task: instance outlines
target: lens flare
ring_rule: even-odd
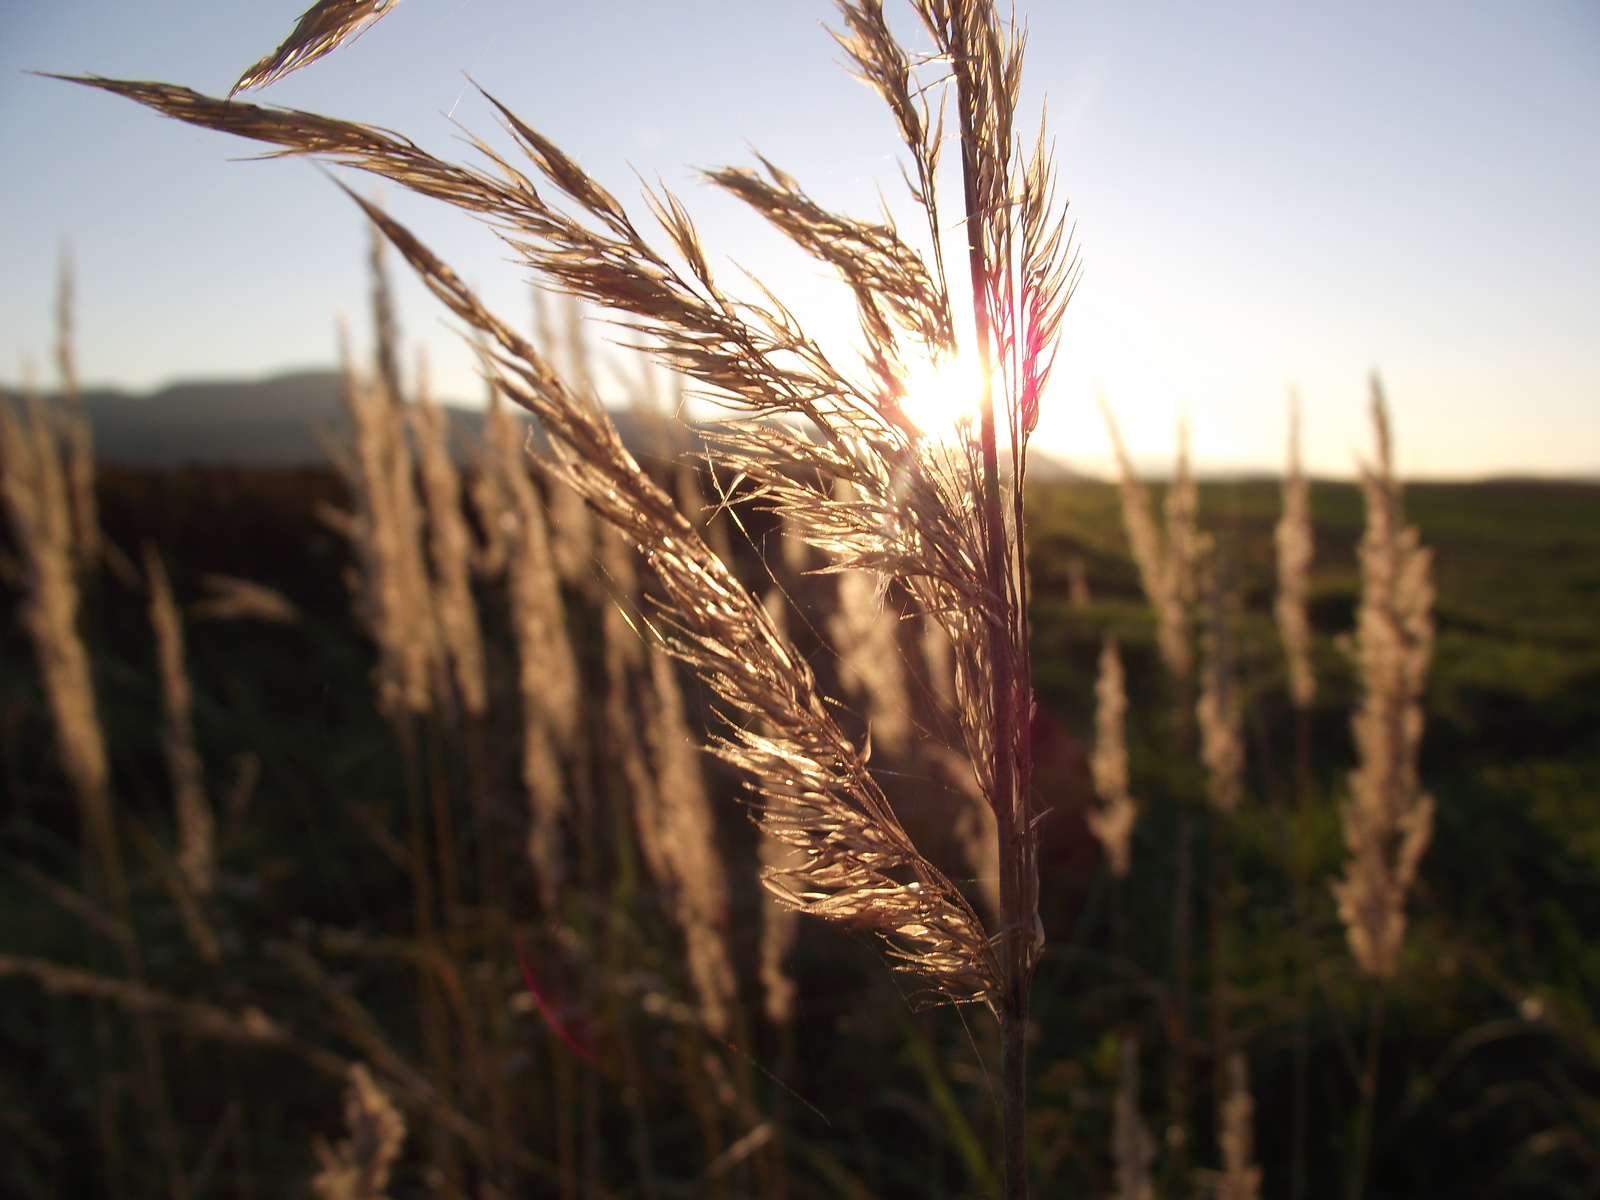
[[[903,379],[907,395],[902,402],[905,413],[921,432],[930,437],[953,442],[967,440],[977,419],[981,394],[981,373],[976,365],[960,354],[918,358],[907,363]]]

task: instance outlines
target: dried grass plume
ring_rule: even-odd
[[[1298,399],[1291,397],[1287,471],[1283,481],[1283,511],[1275,529],[1278,587],[1274,610],[1287,661],[1290,697],[1296,708],[1308,710],[1315,696],[1316,682],[1311,660],[1312,634],[1307,611],[1307,579],[1314,552],[1309,497],[1309,483],[1300,466],[1300,420]]]
[[[1366,528],[1359,550],[1362,584],[1355,643],[1362,698],[1351,724],[1359,763],[1350,776],[1350,795],[1339,811],[1349,857],[1343,877],[1332,885],[1352,953],[1364,972],[1386,980],[1395,974],[1405,929],[1405,901],[1432,833],[1434,801],[1421,787],[1416,762],[1424,724],[1421,700],[1433,647],[1431,553],[1421,545],[1417,527],[1405,524],[1400,483],[1394,478],[1389,426],[1382,391],[1374,377],[1372,411],[1378,453],[1375,465],[1363,468],[1361,484],[1366,503]]]
[[[1106,852],[1112,876],[1126,878],[1131,864],[1132,837],[1139,807],[1129,791],[1129,769],[1125,733],[1125,719],[1128,706],[1123,669],[1116,639],[1108,632],[1103,642],[1096,688],[1096,732],[1094,749],[1089,764],[1096,794],[1100,803],[1088,816],[1089,827]]]
[[[392,1165],[399,1158],[406,1136],[405,1120],[387,1093],[374,1082],[365,1064],[356,1063],[349,1068],[344,1107],[345,1124],[349,1136],[331,1147],[319,1139],[313,1147],[322,1167],[310,1185],[320,1200],[385,1200]]]

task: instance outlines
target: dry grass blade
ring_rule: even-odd
[[[301,16],[291,34],[273,53],[248,68],[230,90],[230,96],[245,90],[266,86],[313,62],[353,39],[392,10],[400,0],[320,0]]]
[[[298,1051],[325,1069],[341,1072],[345,1064],[334,1056],[297,1042],[284,1028],[258,1009],[249,1008],[237,1013],[220,1007],[187,1000],[147,986],[36,958],[0,954],[0,977],[24,977],[33,979],[50,994],[106,998],[132,1012],[153,1014],[175,1020],[182,1029],[197,1036],[247,1044],[279,1046]]]
[[[1359,550],[1362,585],[1356,632],[1357,663],[1363,692],[1360,707],[1351,722],[1359,764],[1350,777],[1350,796],[1341,807],[1341,822],[1350,856],[1343,878],[1332,885],[1352,953],[1364,971],[1383,980],[1394,976],[1405,928],[1404,902],[1432,833],[1434,801],[1421,787],[1416,764],[1424,722],[1420,703],[1433,648],[1431,553],[1421,546],[1417,528],[1405,524],[1400,483],[1394,478],[1389,428],[1382,393],[1374,378],[1372,412],[1378,451],[1377,464],[1363,469],[1361,481],[1368,522]]]

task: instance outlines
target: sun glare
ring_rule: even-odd
[[[981,395],[981,374],[975,364],[959,354],[932,358],[919,358],[908,364],[904,380],[907,394],[903,402],[906,415],[927,436],[948,441],[957,441],[971,435],[966,432],[976,423]]]

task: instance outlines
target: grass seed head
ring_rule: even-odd
[[[1377,462],[1361,472],[1368,521],[1359,550],[1362,587],[1357,615],[1356,652],[1362,699],[1351,721],[1358,763],[1350,778],[1350,794],[1339,813],[1350,860],[1333,889],[1352,953],[1364,972],[1380,978],[1394,977],[1405,929],[1405,901],[1432,833],[1434,801],[1421,787],[1416,763],[1424,724],[1421,701],[1433,645],[1431,557],[1415,526],[1405,525],[1401,485],[1394,476],[1388,422],[1381,389],[1374,378],[1372,412],[1378,451]]]

